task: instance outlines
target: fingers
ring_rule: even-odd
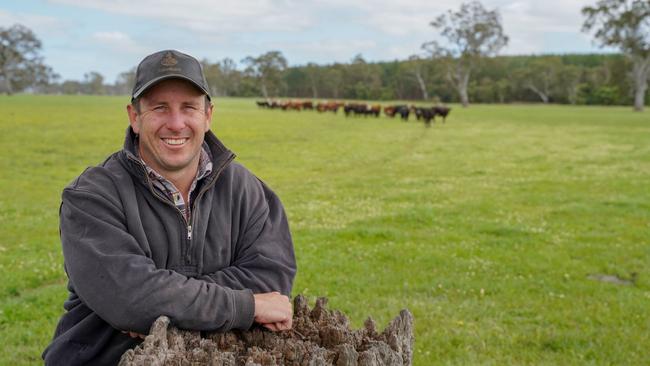
[[[121,333],[129,335],[132,338],[136,338],[145,339],[146,337],[147,336],[139,333],[127,331],[121,331]]]
[[[291,317],[286,320],[281,322],[277,322],[275,323],[277,328],[281,331],[284,330],[290,330],[292,327],[292,319]]]
[[[275,323],[270,323],[266,324],[263,324],[261,325],[268,329],[274,332],[280,331],[279,330]]]
[[[278,292],[270,292],[272,293],[256,294],[254,295],[255,307],[255,322],[262,324],[274,324],[283,323],[283,327],[291,324],[291,319],[293,315],[292,305],[287,296],[282,295]]]
[[[288,322],[281,322],[271,323],[261,324],[261,325],[270,330],[276,332],[290,330],[292,326],[292,322],[290,321],[286,321]]]
[[[276,327],[280,330],[290,330],[292,327],[292,317],[290,317],[286,320],[281,322],[276,322]]]
[[[283,331],[290,330],[291,328],[291,324],[287,324],[287,322],[282,322],[280,323],[276,323],[276,327],[278,330],[279,331]]]

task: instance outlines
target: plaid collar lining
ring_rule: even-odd
[[[186,203],[179,190],[175,187],[173,183],[165,178],[148,165],[144,161],[139,155],[139,140],[136,139],[136,147],[135,151],[137,156],[146,168],[148,176],[152,179],[153,186],[157,189],[173,202],[175,206],[179,209],[187,221],[189,222],[191,213],[190,211],[190,207],[192,194],[196,187],[199,181],[207,176],[212,172],[213,166],[212,160],[207,143],[203,143],[202,149],[200,154],[198,172],[191,185],[189,193],[189,198],[190,202]]]

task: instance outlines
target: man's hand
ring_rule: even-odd
[[[279,331],[291,329],[293,312],[291,304],[288,297],[283,295],[278,292],[270,292],[272,293],[256,294],[254,295],[255,307],[255,322],[259,323],[265,327],[273,331]]]
[[[145,339],[146,335],[134,332],[126,331],[122,331],[122,333],[127,334],[132,338],[136,338]]]

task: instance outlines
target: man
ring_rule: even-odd
[[[273,331],[291,329],[292,309],[288,298],[296,270],[292,241],[283,207],[277,196],[263,183],[242,166],[233,162],[234,155],[209,130],[213,111],[206,81],[199,62],[191,56],[168,49],[148,56],[138,65],[131,103],[127,108],[130,123],[123,148],[100,165],[86,170],[63,191],[60,213],[60,231],[70,296],[64,305],[66,312],[59,322],[52,342],[42,355],[47,365],[115,365],[124,351],[137,345],[157,317],[166,314],[175,326],[186,329],[213,331],[250,328],[254,321]]]

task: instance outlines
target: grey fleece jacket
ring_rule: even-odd
[[[175,326],[186,329],[213,331],[248,328],[253,324],[254,310],[253,293],[277,291],[289,296],[296,269],[292,240],[283,206],[276,195],[262,182],[241,165],[232,162],[234,155],[209,131],[205,138],[213,158],[213,172],[199,183],[192,204],[192,216],[189,223],[170,200],[154,190],[143,165],[134,155],[134,132],[128,128],[124,149],[112,155],[101,165],[87,169],[63,191],[60,213],[60,232],[70,296],[64,305],[66,311],[60,320],[51,343],[43,353],[46,365],[115,365],[122,353],[139,342],[120,331],[132,331],[146,334],[154,320],[161,315],[167,315]]]

